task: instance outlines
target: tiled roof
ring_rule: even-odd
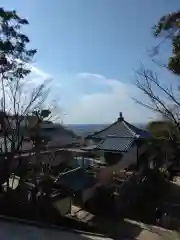
[[[102,141],[98,144],[96,148],[97,150],[112,151],[117,151],[124,152],[128,151],[128,150],[132,145],[135,139],[136,138],[124,137],[108,137]]]
[[[120,137],[140,137],[145,138],[150,137],[150,133],[149,132],[138,128],[134,126],[123,120],[119,120],[114,123],[106,128],[100,131],[96,132],[93,134],[88,136],[88,138],[91,138],[104,139],[109,136]]]
[[[136,133],[134,134],[141,136],[139,137],[146,138],[151,137],[151,133],[149,131],[139,128],[138,128],[135,126],[125,121],[126,125],[134,132]]]

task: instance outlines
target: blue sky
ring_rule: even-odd
[[[37,48],[38,52],[33,63],[34,68],[32,74],[36,81],[41,81],[47,78],[52,78],[52,86],[51,93],[58,103],[61,110],[61,115],[64,123],[106,123],[111,122],[117,118],[118,112],[122,111],[126,119],[132,122],[143,122],[149,120],[154,114],[137,105],[131,100],[131,96],[139,94],[136,88],[131,83],[134,77],[134,69],[138,68],[142,61],[148,66],[152,64],[147,52],[156,42],[152,35],[152,27],[159,19],[163,15],[172,11],[176,11],[180,5],[178,0],[98,0],[56,0],[50,1],[46,0],[0,0],[2,6],[8,9],[15,9],[22,16],[28,19],[29,25],[24,30],[31,40],[31,47]]]

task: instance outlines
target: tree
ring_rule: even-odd
[[[160,47],[166,40],[170,40],[171,41],[172,49],[172,56],[169,57],[168,64],[168,69],[172,71],[174,73],[178,75],[180,75],[180,11],[178,11],[166,15],[160,18],[159,22],[155,25],[153,29],[154,31],[154,36],[163,38],[163,39],[158,46],[156,46],[155,50],[155,54],[157,54]]]
[[[160,138],[168,139],[169,137],[170,131],[171,133],[171,128],[173,127],[171,122],[167,121],[151,121],[153,122],[149,122],[147,126],[148,131],[150,131],[151,132],[153,137]]]
[[[180,146],[180,133],[176,126],[170,121],[164,120],[160,120],[162,121],[153,121],[148,123],[147,129],[151,132],[153,137],[151,140],[151,145],[153,149],[154,150],[151,149],[152,153],[156,151],[156,156],[159,156],[158,159],[162,159],[165,155],[166,154],[166,158],[168,155],[168,159],[171,160],[178,160],[179,156]]]
[[[180,121],[180,107],[179,94],[177,90],[176,92],[172,85],[166,86],[165,84],[160,81],[156,73],[142,65],[140,69],[136,72],[136,79],[135,83],[142,93],[147,97],[147,101],[142,101],[135,98],[134,99],[136,102],[158,114],[159,116],[160,117],[172,122],[178,129],[180,129],[180,125],[179,119]]]
[[[156,126],[149,125],[154,134],[159,137],[161,136],[162,139],[167,140],[169,144],[174,147],[176,153],[179,153],[180,139],[180,104],[179,93],[177,85],[172,83],[165,85],[163,81],[161,81],[156,73],[150,69],[147,68],[142,65],[136,72],[136,80],[135,84],[140,90],[147,98],[147,101],[142,101],[135,98],[135,101],[145,107],[155,112],[161,118],[163,118],[163,123],[166,129],[161,128],[161,130],[153,127]],[[163,39],[158,46],[156,46],[154,55],[157,55],[161,46],[166,40],[170,40],[172,45],[172,56],[169,57],[168,65],[165,67],[177,75],[180,75],[180,12],[178,12],[167,15],[162,17],[159,22],[155,25],[153,29],[153,33],[155,37],[163,38]]]
[[[45,140],[41,133],[41,124],[49,117],[51,113],[49,109],[44,109],[40,110],[34,111],[33,110],[32,115],[34,118],[34,123],[32,127],[31,125],[29,130],[30,132],[30,137],[33,142],[34,147],[36,155],[36,160],[35,169],[34,167],[35,172],[41,171],[40,170],[40,157],[41,159],[40,153],[40,149],[42,149],[42,144],[43,140]]]
[[[149,104],[143,104],[141,101],[141,104],[158,113],[162,117],[166,120],[171,121],[179,128],[180,113],[180,106],[179,91],[177,91],[177,86],[169,83],[169,86],[165,86],[159,79],[156,73],[149,69],[142,66],[137,72],[136,84],[139,89],[147,96],[149,100]],[[153,35],[157,38],[162,38],[162,40],[155,48],[154,55],[157,55],[162,44],[166,42],[166,40],[170,40],[172,48],[172,56],[169,57],[167,68],[174,73],[178,75],[180,74],[180,10],[163,16],[153,28]]]
[[[21,149],[24,136],[22,125],[28,125],[28,118],[34,111],[38,112],[42,107],[42,103],[44,102],[48,92],[45,83],[38,85],[34,87],[28,82],[26,78],[31,71],[31,66],[30,64],[33,58],[36,53],[36,49],[28,49],[27,45],[30,41],[28,37],[21,32],[22,26],[28,25],[28,21],[17,14],[16,11],[7,11],[0,7],[0,27],[1,31],[0,38],[0,72],[1,86],[0,90],[1,104],[1,117],[0,121],[1,125],[3,141],[3,152],[5,153],[7,160],[4,165],[2,172],[7,178],[10,173],[14,156],[18,154]],[[41,111],[42,115],[47,113],[47,111]],[[1,176],[1,183],[5,178]]]

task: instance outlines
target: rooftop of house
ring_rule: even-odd
[[[108,137],[117,137],[121,138],[125,137],[129,138],[147,138],[151,136],[151,133],[145,130],[138,128],[124,120],[124,118],[122,114],[122,112],[120,112],[119,118],[112,124],[100,131],[98,131],[92,134],[87,136],[87,138],[92,139],[104,139]]]
[[[87,136],[86,139],[90,139],[95,141],[96,145],[92,149],[107,151],[112,151],[127,152],[128,150],[133,144],[136,139],[146,139],[150,137],[151,137],[151,133],[145,130],[138,128],[124,120],[122,113],[120,112],[119,118],[112,124],[100,131],[98,131],[92,134]]]

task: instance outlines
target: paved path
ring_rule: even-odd
[[[139,235],[136,239],[141,240],[152,240],[150,239],[157,240],[175,240],[176,234],[173,232],[169,230],[155,226],[145,224],[140,222],[134,221],[127,219],[124,220],[130,223],[134,224],[140,227],[141,229],[141,231]]]
[[[100,229],[104,230],[106,229],[109,234],[112,235],[110,239],[114,239],[115,238],[124,240],[128,239],[147,240],[163,240],[161,239],[170,240],[176,240],[175,236],[172,231],[158,227],[150,225],[145,224],[138,221],[134,221],[129,219],[125,219],[121,221],[117,222],[111,221],[110,220],[98,217],[98,218],[84,210],[78,207],[74,206],[72,208],[72,212],[71,212],[74,217],[83,222],[89,223],[93,225],[99,226]]]
[[[11,222],[0,220],[0,239],[7,240],[11,239],[12,240],[26,239],[29,240],[56,240],[62,239],[71,240],[84,240],[88,239],[97,240],[113,240],[111,239],[127,240],[176,240],[177,235],[172,232],[165,229],[153,226],[147,225],[137,221],[133,221],[129,219],[125,219],[121,221],[117,222],[113,222],[106,219],[99,218],[95,219],[96,223],[103,229],[107,229],[110,234],[106,237],[102,235],[80,232],[76,233],[69,231],[64,231],[53,229],[47,229],[15,222]],[[73,213],[83,220],[89,222],[93,221],[93,215],[85,211],[81,210],[74,206]]]
[[[111,240],[108,238],[88,233],[77,233],[52,229],[46,229],[24,224],[12,222],[8,222],[0,220],[0,239],[5,240],[17,240],[21,239],[32,240],[58,240],[62,239],[67,240],[84,240],[88,239],[99,240]]]
[[[0,239],[7,240],[11,239],[12,240],[26,239],[27,240],[57,240],[61,239],[72,240],[84,240],[88,239],[97,240],[113,240],[111,239],[127,240],[176,240],[177,235],[176,235],[169,231],[155,227],[145,225],[141,223],[125,219],[126,220],[115,225],[118,227],[117,236],[108,237],[98,234],[86,233],[80,232],[76,233],[69,231],[64,231],[53,229],[47,229],[29,225],[19,223],[0,220]],[[106,224],[103,225],[106,227]]]

